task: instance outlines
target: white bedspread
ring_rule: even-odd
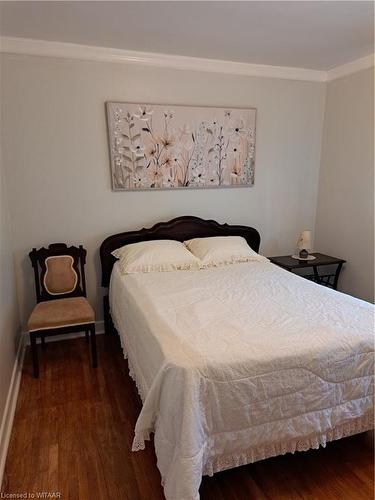
[[[331,440],[372,428],[374,307],[368,303],[320,286],[281,269],[270,263],[250,262],[197,271],[182,271],[121,276],[115,264],[110,287],[111,313],[140,394],[144,404],[136,425],[133,449],[142,449],[150,432],[155,432],[155,450],[167,500],[195,500],[199,498],[199,487],[202,475],[284,453],[315,448]]]

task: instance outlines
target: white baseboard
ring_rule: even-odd
[[[23,362],[25,350],[25,338],[22,334],[20,338],[15,361],[5,407],[0,429],[0,489],[2,484],[6,460],[10,439],[18,396],[21,379]]]
[[[28,332],[23,332],[20,337],[16,358],[14,365],[6,403],[0,429],[0,489],[2,484],[6,460],[10,439],[18,396],[22,373],[23,363],[26,345],[29,345],[29,339]],[[77,338],[83,336],[85,332],[79,332],[75,333],[67,334],[63,336],[59,335],[46,338],[46,342],[51,342]],[[96,334],[104,334],[104,321],[98,321],[96,324]]]

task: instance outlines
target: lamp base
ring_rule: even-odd
[[[316,258],[315,256],[308,254],[308,256],[303,258],[298,255],[292,255],[292,258],[297,259],[295,260],[308,261],[315,260]]]

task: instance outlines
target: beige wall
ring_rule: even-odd
[[[0,484],[1,480],[5,446],[5,429],[4,412],[10,384],[13,369],[16,358],[17,348],[19,337],[19,313],[17,304],[15,284],[15,277],[11,247],[10,223],[9,219],[4,176],[1,161],[1,150],[0,153]],[[1,426],[4,421],[4,427]]]
[[[369,301],[374,300],[374,79],[373,68],[328,83],[327,90],[324,129],[317,209],[315,247],[322,252],[341,257],[348,260],[341,277],[340,289],[346,292]]]
[[[27,254],[30,248],[58,241],[81,243],[88,249],[87,279],[90,299],[98,306],[100,296],[98,247],[105,237],[118,231],[135,229],[177,216],[190,214],[214,219],[223,222],[253,225],[260,231],[262,238],[261,251],[268,256],[293,251],[297,234],[301,229],[314,228],[325,89],[325,84],[164,69],[134,65],[73,61],[16,55],[2,55],[4,77],[2,92],[4,128],[4,156],[11,199],[11,211],[14,233],[14,251],[18,272],[17,277],[23,324],[34,303],[34,285]],[[111,192],[104,102],[108,100],[226,106],[253,106],[257,108],[257,141],[255,186],[251,188],[146,192]],[[103,312],[97,307],[99,319]]]

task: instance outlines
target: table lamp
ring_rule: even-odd
[[[308,254],[311,249],[311,231],[307,230],[305,230],[300,233],[297,243],[297,248],[299,251],[298,255],[293,255],[292,257],[299,260],[311,260],[315,259],[315,256]]]

